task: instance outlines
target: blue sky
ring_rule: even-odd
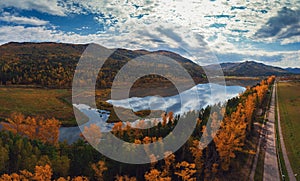
[[[14,0],[0,0],[0,45],[11,41],[22,42],[42,42],[46,41],[70,43],[97,43],[110,48],[120,48],[157,50],[162,49],[176,52],[202,65],[219,62],[233,62],[249,60],[253,60],[276,66],[287,67],[300,67],[300,0],[292,0],[248,1],[244,0],[226,1],[216,0],[212,1],[190,0],[90,0],[83,1],[79,0]]]

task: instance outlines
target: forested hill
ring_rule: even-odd
[[[18,43],[12,42],[0,46],[0,85],[9,85],[13,84],[20,85],[35,85],[44,87],[61,88],[70,88],[71,86],[74,72],[81,55],[88,45],[86,44],[74,44],[52,43]],[[138,50],[134,51],[123,49],[117,49],[108,59],[99,73],[98,82],[98,88],[101,83],[101,88],[109,88],[118,70],[130,60],[139,56],[148,54],[161,55],[167,56],[175,60],[188,70],[188,71],[195,81],[196,83],[205,82],[206,80],[202,68],[191,61],[177,54],[166,51],[159,51],[151,52],[144,50]],[[158,79],[163,79],[160,77],[155,77]]]
[[[228,63],[222,63],[219,65],[223,68],[224,75],[231,76],[247,76],[251,77],[260,76],[281,75],[285,75],[294,73],[289,71],[279,67],[276,67],[267,65],[253,61],[244,61],[246,62]],[[215,65],[209,65],[205,68],[211,71],[214,71]]]

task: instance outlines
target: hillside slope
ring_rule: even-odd
[[[86,44],[76,44],[50,43],[17,43],[13,42],[0,46],[0,85],[14,84],[31,85],[37,85],[45,87],[62,88],[70,88],[72,83],[74,72],[81,55],[88,45]],[[114,53],[108,58],[98,75],[97,87],[108,88],[110,87],[115,76],[120,69],[122,67],[130,60],[143,55],[150,54],[154,55],[154,60],[157,55],[163,55],[172,58],[183,66],[190,74],[196,83],[205,82],[206,80],[202,68],[191,61],[177,54],[166,51],[159,51],[151,52],[144,50],[137,50],[135,51],[123,49],[116,49]],[[162,78],[153,76],[150,78],[166,81]],[[86,82],[90,80],[82,80]]]
[[[261,76],[280,75],[284,75],[289,74],[291,73],[286,70],[278,67],[275,67],[267,65],[253,61],[244,61],[246,62],[230,63],[221,63],[220,66],[222,67],[224,74],[224,75],[231,76],[247,76],[252,77]],[[213,72],[215,65],[209,65],[205,67],[205,68]]]

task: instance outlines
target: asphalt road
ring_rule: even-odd
[[[268,181],[280,181],[280,176],[276,151],[276,139],[275,120],[275,90],[276,88],[274,87],[271,100],[270,107],[268,114],[268,120],[265,127],[266,131],[266,145],[265,152],[264,169],[263,180]]]

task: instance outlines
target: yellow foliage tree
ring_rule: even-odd
[[[185,161],[184,161],[180,163],[177,163],[176,165],[177,171],[174,173],[179,176],[180,179],[181,177],[181,180],[186,181],[196,181],[196,177],[195,179],[194,174],[196,173],[195,164],[191,164]]]
[[[20,170],[21,179],[24,180],[29,180],[33,178],[34,176],[35,175],[30,172],[26,170],[22,170],[21,172]]]
[[[200,141],[196,140],[193,140],[192,147],[191,145],[190,150],[194,159],[194,161],[198,175],[199,174],[202,172],[203,166],[204,162],[203,164],[203,157],[202,159],[203,152],[202,148],[200,146]]]
[[[237,110],[230,115],[230,119],[229,117],[225,117],[223,122],[221,125],[220,131],[218,133],[214,138],[214,141],[216,145],[217,149],[218,152],[221,159],[221,166],[223,170],[228,171],[231,159],[231,158],[235,158],[235,151],[242,151],[242,147],[244,146],[244,143],[246,135],[246,127],[247,125],[245,121],[245,116],[242,111],[242,105],[240,104],[237,108]]]
[[[52,174],[52,170],[50,166],[51,165],[46,164],[48,165],[42,166],[36,166],[35,169],[35,173],[33,177],[33,180],[42,181],[50,181],[53,173]]]
[[[31,139],[38,139],[45,143],[49,143],[54,144],[58,143],[59,134],[59,130],[61,123],[57,120],[53,118],[54,119],[46,119],[48,120],[41,119],[37,121],[37,120],[38,119],[29,117],[25,118],[24,114],[18,113],[13,113],[10,118],[6,119],[8,123],[2,123],[4,130],[6,130],[10,131],[15,134],[20,134],[18,135],[26,136]]]
[[[39,181],[50,181],[52,176],[52,169],[50,165],[46,164],[45,166],[36,166],[35,169],[35,173],[32,173],[26,170],[24,170],[20,171],[20,174],[14,173],[10,174],[12,175],[4,174],[0,177],[0,181],[34,181],[32,180]],[[88,178],[83,176],[79,176],[75,177],[72,179],[68,176],[66,179],[62,177],[58,178],[57,181],[86,181],[90,180]]]
[[[97,180],[102,181],[104,180],[103,173],[103,172],[107,170],[107,166],[106,168],[105,163],[104,161],[99,161],[98,163],[92,164],[92,169],[93,169],[95,173],[95,178],[96,176]]]
[[[7,119],[6,119],[8,123],[9,124],[5,123],[1,123],[4,129],[9,131],[15,134],[20,134],[21,136],[24,132],[23,128],[25,123],[25,118],[23,114],[19,113],[12,113],[12,114],[9,119],[8,117]]]
[[[170,111],[167,116],[168,117],[168,121],[169,121],[173,122],[174,118],[174,113],[171,111]]]
[[[152,169],[148,172],[146,172],[144,176],[146,181],[171,181],[171,178],[169,177],[164,177],[162,174],[162,172],[156,169]]]
[[[95,124],[91,124],[90,127],[84,127],[83,135],[86,140],[92,145],[95,146],[99,144],[100,142],[100,141],[102,134],[100,128],[100,127]]]
[[[59,135],[59,130],[61,123],[57,120],[53,118],[54,119],[50,119],[44,120],[39,121],[38,127],[38,131],[37,136],[42,142],[47,143],[56,144],[58,143]]]
[[[165,162],[164,169],[162,173],[163,176],[170,176],[171,174],[170,172],[175,162],[175,156],[172,152],[168,151],[164,153],[164,160]]]
[[[12,177],[11,176],[7,174],[3,174],[0,179],[2,181],[11,181],[12,179]]]
[[[31,139],[39,139],[37,133],[37,127],[38,127],[36,118],[27,117],[24,122],[27,125],[23,127],[23,133]]]

